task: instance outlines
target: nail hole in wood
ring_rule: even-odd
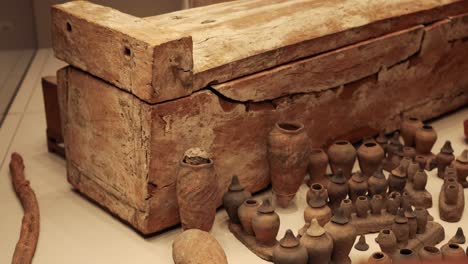
[[[126,47],[124,47],[124,55],[127,56],[131,56],[131,52],[130,48]]]
[[[70,23],[68,21],[66,24],[66,29],[68,32],[72,32],[72,27]]]

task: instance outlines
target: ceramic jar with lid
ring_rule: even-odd
[[[257,210],[257,214],[252,220],[252,226],[255,236],[257,242],[263,245],[270,246],[276,244],[276,237],[278,233],[280,225],[280,219],[278,215],[271,204],[269,199],[265,199],[262,204]]]
[[[246,200],[251,197],[251,194],[247,191],[244,188],[240,183],[238,178],[235,174],[232,178],[230,186],[229,185],[228,190],[223,196],[223,205],[232,223],[241,224],[238,216],[238,209],[242,204]]]
[[[298,240],[290,229],[288,229],[283,237],[280,241],[278,245],[274,248],[272,257],[273,263],[278,264],[308,264],[308,253],[306,248],[300,244]]]

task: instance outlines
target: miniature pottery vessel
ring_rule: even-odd
[[[330,182],[328,183],[327,190],[329,198],[330,206],[333,209],[337,208],[340,205],[341,201],[347,197],[349,191],[349,187],[346,179],[343,174],[341,169],[338,169],[334,175],[330,178]]]
[[[389,229],[384,229],[379,232],[379,233],[376,239],[375,238],[376,243],[378,243],[381,250],[383,252],[391,256],[397,251],[397,240],[395,235],[393,231]]]
[[[307,249],[309,258],[308,264],[327,264],[330,262],[331,256],[333,249],[333,241],[332,237],[328,234],[322,226],[321,227],[315,218],[311,222],[310,226],[300,240],[301,245]]]
[[[328,155],[332,172],[335,174],[340,168],[342,171],[347,180],[351,177],[351,173],[355,162],[356,156],[356,151],[354,147],[350,142],[343,140],[339,140],[330,146],[328,150]]]
[[[406,246],[408,242],[409,238],[410,226],[409,228],[408,220],[405,216],[402,208],[400,208],[395,218],[394,222],[392,226],[392,230],[395,235],[397,242],[399,246]]]
[[[386,211],[391,214],[396,215],[397,212],[399,207],[401,206],[401,194],[397,192],[393,192],[391,193],[390,193],[386,203]]]
[[[384,130],[381,130],[379,134],[376,138],[375,141],[381,146],[385,153],[386,153],[386,148],[388,143],[388,139],[386,135]]]
[[[441,248],[442,258],[446,261],[456,261],[465,260],[466,258],[466,254],[464,250],[457,244],[452,244],[448,243],[450,244],[446,244]]]
[[[313,183],[308,193],[307,198],[308,207],[305,208],[304,213],[304,219],[306,223],[310,223],[312,219],[316,219],[322,227],[331,219],[332,213],[330,208],[327,203],[327,191],[321,184]]]
[[[384,174],[383,173],[382,167],[379,167],[368,180],[368,187],[369,195],[372,196],[378,194],[383,196],[381,197],[385,197],[388,188],[388,184]]]
[[[352,199],[346,199],[342,200],[340,206],[343,210],[345,216],[349,219],[351,219],[351,216],[352,214],[355,210],[355,208],[351,200]]]
[[[392,137],[391,137],[387,146],[387,158],[388,160],[392,160],[394,154],[397,152],[402,150],[403,146],[400,141],[399,139],[400,135],[398,131],[397,131],[393,133]]]
[[[227,264],[228,262],[224,250],[216,240],[216,239],[207,232],[197,229],[191,229],[183,232],[174,239],[172,246],[172,255],[175,264],[201,263],[208,264]]]
[[[238,210],[240,206],[244,203],[244,201],[251,197],[251,195],[248,191],[244,190],[244,188],[240,183],[236,175],[232,177],[232,180],[227,192],[223,195],[223,205],[232,223],[241,224],[238,215]]]
[[[328,177],[327,179],[326,173],[327,167],[329,163],[328,155],[322,149],[318,148],[313,148],[310,152],[309,159],[309,163],[308,170],[310,178],[307,183],[310,187],[314,183],[319,183],[325,186],[328,182]]]
[[[278,264],[308,264],[308,253],[306,248],[301,245],[298,240],[290,229],[288,229],[285,234],[285,235],[280,241],[278,245],[274,248],[273,253],[272,260],[273,258],[273,263]]]
[[[445,143],[438,154],[437,154],[435,158],[435,162],[437,167],[437,176],[440,178],[444,178],[445,172],[445,168],[453,162],[455,158],[453,154],[454,151],[451,145],[451,141],[446,141]]]
[[[465,149],[460,156],[459,155],[453,163],[453,164],[456,170],[458,181],[464,188],[468,188],[467,175],[468,177],[468,149]]]
[[[383,252],[374,252],[369,258],[367,262],[369,264],[391,264],[392,262],[391,258],[386,254]]]
[[[453,163],[455,162],[450,163],[452,164],[447,165],[446,169],[445,167],[445,172],[444,177],[444,179],[446,175],[447,177],[447,174],[451,174],[455,176],[456,176],[456,171],[457,171],[454,164]]]
[[[415,139],[416,131],[423,126],[423,122],[419,119],[415,117],[404,117],[400,125],[400,129],[401,135],[405,144],[405,146],[408,146],[413,147],[415,144]]]
[[[269,199],[265,199],[262,204],[257,210],[257,214],[252,220],[252,226],[257,242],[263,245],[270,246],[276,244],[276,237],[278,233],[280,225],[280,219],[278,215],[271,204]]]
[[[368,142],[361,145],[357,150],[357,154],[359,165],[364,176],[367,178],[369,177],[377,170],[385,156],[384,151],[381,146],[374,142]]]
[[[357,217],[364,218],[366,218],[368,215],[369,207],[370,209],[368,198],[365,196],[359,196],[356,200],[355,205],[356,209],[356,213]]]
[[[438,261],[442,260],[442,255],[440,250],[434,246],[425,246],[419,250],[419,257],[421,261]]]
[[[417,229],[417,220],[413,210],[411,206],[410,206],[408,207],[407,207],[404,214],[407,219],[408,219],[409,233],[409,239],[412,239],[416,237]]]
[[[403,248],[396,252],[398,253],[394,255],[393,260],[394,262],[399,263],[413,262],[417,262],[419,256],[412,250],[407,248]]]
[[[290,123],[280,122],[276,123],[268,138],[268,157],[272,187],[275,196],[277,204],[285,208],[295,196],[306,175],[309,161],[309,139],[303,124],[297,123]]]
[[[466,241],[466,239],[462,228],[460,227],[459,226],[454,237],[450,239],[449,243],[462,244],[464,244]]]
[[[387,164],[387,171],[391,172],[391,171],[395,169],[400,165],[403,158],[403,153],[401,150],[397,150],[399,151],[394,152],[390,161],[390,164]]]
[[[406,169],[403,165],[399,165],[396,169],[392,170],[388,178],[389,192],[391,192],[395,191],[401,193],[402,193],[407,182],[407,176]]]
[[[252,221],[255,216],[256,216],[257,212],[257,210],[260,206],[260,205],[257,200],[251,199],[247,199],[238,209],[238,216],[242,227],[245,233],[249,235],[254,235],[254,232],[252,226]]]
[[[430,155],[431,153],[432,148],[435,143],[437,139],[437,134],[431,125],[424,125],[416,131],[415,138],[415,145],[416,151],[418,154],[425,155]]]
[[[417,234],[422,234],[426,232],[426,230],[428,219],[428,213],[426,209],[421,207],[417,207],[416,209],[415,207],[414,213],[416,217],[417,229]]]
[[[368,184],[366,179],[359,171],[355,173],[353,173],[352,177],[348,180],[349,190],[349,196],[352,201],[355,202],[358,196],[365,195],[367,194],[368,188]]]
[[[323,200],[326,204],[328,200],[328,193],[326,187],[325,189],[325,185],[318,183],[313,183],[308,190],[306,196],[306,202],[309,203],[309,200],[314,199],[315,202],[318,199],[322,204]]]
[[[186,150],[184,157],[179,164],[179,170],[177,176],[176,190],[179,209],[180,219],[183,230],[192,229],[200,229],[208,232],[212,227],[214,222],[217,207],[219,204],[218,187],[218,183],[216,175],[214,171],[213,162],[204,151],[197,148]]]
[[[420,167],[419,163],[414,160],[412,160],[408,166],[407,171],[407,175],[408,179],[407,181],[412,183],[414,178],[414,176],[418,171]]]
[[[404,146],[403,149],[403,157],[409,158],[410,159],[414,159],[414,158],[416,155],[416,151],[414,147]]]
[[[414,176],[413,181],[413,186],[414,190],[419,191],[425,190],[427,184],[428,176],[424,169],[423,164],[419,164],[420,166],[419,170],[418,170]]]
[[[379,215],[381,214],[383,209],[385,206],[385,204],[382,196],[378,194],[372,196],[370,203],[371,213],[374,215]]]
[[[361,251],[367,251],[369,249],[369,245],[367,243],[364,235],[362,233],[359,237],[358,241],[354,246],[355,249]]]
[[[458,201],[458,189],[460,185],[455,183],[453,184],[447,184],[445,187],[445,199],[447,204],[452,205],[457,203]]]
[[[348,222],[350,221],[344,215],[342,208],[338,208],[332,218],[330,222],[325,225],[325,230],[329,233],[333,240],[333,248],[331,262],[334,263],[351,263],[349,256],[349,254],[353,246],[357,236],[356,228]]]

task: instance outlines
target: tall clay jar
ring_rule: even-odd
[[[342,200],[346,198],[348,194],[349,190],[349,187],[347,181],[342,172],[339,168],[334,175],[330,178],[330,182],[328,184],[327,189],[329,198],[330,206],[333,210],[339,206]]]
[[[329,233],[332,238],[334,242],[331,260],[332,263],[342,263],[344,264],[351,263],[351,259],[349,258],[349,254],[353,246],[357,236],[357,233],[355,227],[349,223],[349,219],[345,217],[342,208],[338,208],[332,218],[330,222],[325,225],[325,230]]]
[[[271,204],[269,199],[265,199],[262,204],[257,211],[257,215],[253,218],[252,222],[252,226],[256,239],[258,243],[263,245],[270,246],[276,244],[276,237],[278,233],[280,225],[280,219],[278,215]]]
[[[329,147],[328,151],[328,155],[331,169],[334,174],[340,169],[342,170],[344,176],[348,179],[351,177],[351,173],[355,162],[356,156],[356,150],[352,144],[348,141],[343,140],[339,140],[334,143]]]
[[[355,212],[355,208],[351,200],[347,198],[347,199],[342,200],[340,206],[343,210],[345,216],[349,219],[351,219],[351,214]]]
[[[464,250],[460,247],[460,245],[452,243],[448,243],[450,244],[446,244],[441,248],[442,258],[446,261],[462,261],[466,259],[466,255]]]
[[[176,189],[179,212],[182,227],[184,230],[191,229],[199,229],[205,231],[209,231],[213,225],[215,217],[217,205],[219,204],[218,195],[218,183],[216,175],[214,171],[213,162],[205,151],[197,148],[193,148],[186,151],[184,157],[180,162],[177,177]]]
[[[406,246],[408,242],[409,238],[410,226],[409,228],[408,220],[405,216],[403,211],[404,210],[400,208],[394,220],[394,222],[392,226],[392,230],[395,235],[397,242],[399,246]]]
[[[468,177],[468,149],[465,149],[460,156],[458,156],[454,163],[453,163],[456,170],[458,181],[464,188],[468,188],[467,175]]]
[[[428,213],[426,209],[421,207],[417,207],[416,209],[415,207],[414,213],[416,217],[417,227],[417,234],[422,234],[426,232],[426,230],[428,219]]]
[[[386,254],[383,252],[374,252],[369,258],[367,262],[369,264],[391,264],[392,262],[391,258]]]
[[[388,187],[387,179],[386,178],[381,167],[379,167],[368,180],[368,191],[370,196],[371,196],[378,194],[383,196],[381,197],[386,197],[386,194]]]
[[[419,164],[420,166],[419,170],[416,173],[413,178],[413,184],[414,190],[419,191],[425,190],[425,188],[427,184],[428,176],[424,169],[424,164]]]
[[[394,192],[390,193],[386,203],[386,209],[387,213],[389,213],[393,215],[396,215],[399,207],[401,206],[401,194],[397,192]]]
[[[427,261],[440,261],[442,260],[442,256],[441,252],[437,247],[431,246],[425,246],[419,250],[419,256],[420,260],[424,262]]]
[[[392,230],[388,229],[384,229],[379,232],[379,233],[376,239],[375,240],[379,245],[381,251],[391,256],[396,253],[397,249],[397,240],[395,235]]]
[[[333,240],[331,236],[327,233],[323,227],[319,225],[316,219],[312,219],[310,226],[300,240],[301,245],[307,249],[309,257],[308,264],[326,264],[330,263],[331,256],[333,248]]]
[[[357,217],[364,218],[365,218],[368,216],[368,212],[370,207],[369,202],[367,196],[359,196],[356,200],[355,206],[356,208],[356,213]]]
[[[401,135],[404,141],[406,147],[407,146],[413,147],[415,144],[415,139],[416,131],[423,126],[423,124],[421,120],[415,117],[404,117],[402,121],[400,128]]]
[[[402,193],[406,185],[407,181],[407,174],[406,169],[403,165],[399,165],[396,169],[392,170],[388,178],[389,192],[391,192],[395,191],[401,193]]]
[[[331,219],[332,213],[330,208],[327,203],[328,194],[326,190],[321,184],[315,183],[311,185],[311,187],[307,195],[307,202],[308,206],[304,209],[304,219],[306,223],[310,223],[312,219],[317,219],[318,223],[323,226]]]
[[[348,180],[349,190],[349,196],[352,201],[355,202],[358,196],[366,195],[368,191],[368,183],[366,179],[362,174],[362,173],[358,171],[359,172],[353,173],[352,177]]]
[[[230,186],[228,187],[228,191],[224,194],[223,199],[223,205],[232,223],[241,224],[238,216],[238,210],[240,206],[244,203],[244,201],[251,197],[251,194],[247,191],[244,188],[240,183],[237,176],[235,174],[232,178]]]
[[[370,203],[371,213],[374,215],[379,215],[381,214],[383,209],[385,206],[385,204],[382,196],[378,194],[372,196]]]
[[[380,145],[375,142],[367,142],[358,147],[357,154],[359,165],[363,174],[366,178],[370,177],[378,168],[381,164],[385,156],[384,150]]]
[[[284,237],[280,241],[278,245],[274,248],[272,257],[273,259],[273,263],[278,264],[308,264],[308,253],[306,248],[301,245],[290,229],[288,229]]]
[[[272,188],[275,195],[277,204],[285,208],[294,197],[303,181],[306,174],[309,161],[309,140],[303,124],[291,122],[290,123],[282,122],[276,123],[268,138],[268,156]]]
[[[310,178],[307,183],[309,187],[314,183],[319,183],[325,186],[327,185],[328,181],[326,174],[326,172],[329,162],[328,156],[325,151],[319,148],[314,148],[310,150],[309,161],[309,165],[308,169]]]
[[[242,227],[244,231],[247,235],[251,235],[253,236],[254,234],[252,226],[252,221],[255,216],[260,205],[258,201],[253,199],[247,199],[238,209],[238,216]]]
[[[436,155],[435,160],[437,168],[437,175],[438,177],[443,179],[445,174],[445,168],[453,162],[455,158],[453,153],[454,151],[451,145],[451,141],[446,141],[445,143],[438,154]]]
[[[424,125],[416,131],[415,138],[415,145],[416,151],[418,154],[425,155],[430,155],[431,153],[432,148],[435,143],[437,139],[437,134],[431,125]]]

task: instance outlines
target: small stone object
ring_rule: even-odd
[[[175,238],[172,247],[172,255],[175,264],[189,264],[193,263],[216,264],[227,264],[228,262],[224,251],[220,245],[213,236],[211,236],[208,232],[197,229],[190,229],[183,232]]]
[[[273,251],[273,263],[278,264],[308,264],[308,253],[306,248],[301,245],[298,240],[290,229],[288,229],[285,234],[283,238],[280,240],[279,245],[276,246]]]
[[[356,243],[354,247],[356,250],[363,251],[367,251],[369,249],[369,245],[366,242],[365,236],[364,235],[360,235],[358,242]]]
[[[466,242],[466,239],[462,228],[460,227],[459,226],[454,237],[450,239],[450,243],[463,244]]]

